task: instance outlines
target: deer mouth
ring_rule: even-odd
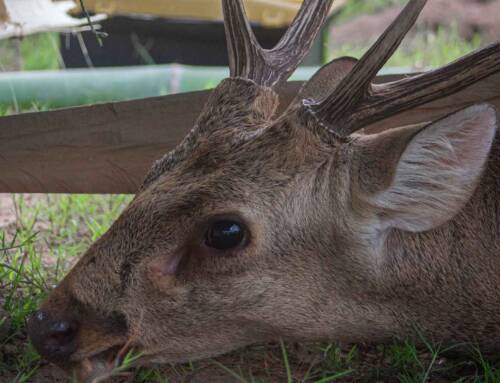
[[[131,374],[129,370],[134,367],[143,362],[143,358],[140,352],[138,352],[136,347],[132,346],[132,342],[128,341],[127,343],[118,344],[110,347],[100,349],[91,353],[87,353],[78,358],[79,362],[75,363],[73,370],[73,374],[79,383],[102,383],[110,381],[112,379],[126,379],[130,378]]]

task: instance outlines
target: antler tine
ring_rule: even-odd
[[[269,51],[269,65],[276,68],[277,73],[280,77],[276,82],[286,81],[297,67],[310,50],[315,38],[323,25],[334,0],[305,0],[291,25],[275,47]]]
[[[262,49],[256,40],[247,17],[241,0],[222,0],[222,6],[224,17],[225,30],[228,49],[230,72],[231,77],[235,77],[252,78],[255,70],[263,65]]]
[[[500,71],[500,41],[462,58],[444,67],[418,75],[382,85],[374,85],[371,94],[346,120],[346,125],[350,129],[346,132],[349,134],[368,125],[404,111],[456,93],[475,83]]]
[[[231,77],[241,77],[253,80],[260,85],[267,86],[272,86],[287,80],[308,52],[331,7],[333,0],[305,0],[290,27],[280,41],[273,49],[265,50],[257,42],[246,16],[242,0],[222,0],[228,46]]]
[[[392,55],[415,22],[426,3],[428,0],[411,0],[397,18],[370,49],[365,54],[351,71],[338,86],[332,94],[319,104],[315,105],[311,105],[311,107],[320,120],[325,121],[341,136],[345,136],[351,133],[351,127],[346,124],[346,119],[367,96],[370,92],[371,88],[371,82],[378,72]]]

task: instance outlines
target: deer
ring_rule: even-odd
[[[90,247],[28,321],[28,332],[35,349],[50,362],[90,377],[111,357],[130,347],[141,352],[143,363],[177,363],[211,357],[252,344],[284,339],[299,341],[329,339],[347,342],[383,342],[397,338],[417,338],[416,333],[441,342],[476,342],[482,349],[496,351],[500,340],[500,177],[500,149],[495,108],[482,100],[434,121],[371,132],[365,128],[401,112],[453,94],[500,71],[500,43],[494,43],[444,66],[382,85],[372,81],[416,21],[427,0],[410,0],[396,19],[361,59],[338,58],[325,65],[305,84],[283,114],[275,113],[280,102],[276,89],[286,81],[304,57],[325,20],[333,0],[305,0],[290,27],[276,46],[266,51],[256,41],[241,0],[222,0],[231,75],[215,88],[196,123],[180,144],[153,165],[136,195],[105,234]]]

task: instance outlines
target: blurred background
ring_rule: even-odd
[[[58,33],[37,33],[20,39],[0,40],[0,72],[24,71],[24,74],[0,73],[0,110],[4,113],[28,109],[40,109],[137,98],[211,88],[227,75],[227,54],[219,0],[84,0],[85,11],[77,0],[70,10],[71,15],[86,24],[86,12],[91,15],[105,15],[107,19],[98,21],[90,28],[84,25],[77,31]],[[428,67],[443,65],[470,51],[488,43],[500,36],[500,3],[496,0],[430,0],[414,29],[383,71],[395,73],[418,71]],[[345,55],[359,57],[401,10],[405,0],[335,0],[327,23],[308,57],[292,79],[306,80],[322,64],[336,57]],[[269,48],[277,42],[292,20],[302,0],[246,0],[246,7],[255,32],[262,45]],[[7,2],[28,2],[34,0],[1,0]]]
[[[68,7],[68,1],[32,0],[0,0],[0,34],[24,37],[0,39],[0,116],[108,101],[132,99],[212,88],[228,74],[225,40],[219,0],[84,0],[85,11],[78,0]],[[41,360],[26,340],[25,319],[91,243],[103,234],[131,199],[130,195],[34,194],[0,194],[0,382],[16,383],[25,382],[68,382],[67,376]],[[297,344],[277,343],[252,347],[215,359],[157,369],[139,369],[134,371],[132,382],[310,382],[323,383],[335,381],[390,382],[500,382],[500,366],[474,350],[465,358],[448,358],[439,346],[429,343],[423,348],[405,340],[399,340],[387,345]],[[408,73],[442,65],[500,38],[500,0],[429,0],[416,26],[383,70],[387,73]],[[360,57],[396,16],[406,2],[402,0],[335,0],[327,23],[310,54],[292,78],[306,80],[322,64],[341,56]],[[266,48],[274,45],[295,15],[302,0],[246,0],[246,6],[258,39]],[[32,11],[45,13],[45,18],[31,17],[21,23],[18,19]],[[9,14],[7,6],[24,7],[25,14]],[[96,16],[91,27],[86,20],[88,16]],[[57,20],[71,28],[56,25]]]

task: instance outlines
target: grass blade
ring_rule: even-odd
[[[287,351],[285,345],[282,338],[281,340],[280,338],[280,343],[282,354],[287,376],[287,383],[293,383],[293,381],[291,369],[289,363]]]

